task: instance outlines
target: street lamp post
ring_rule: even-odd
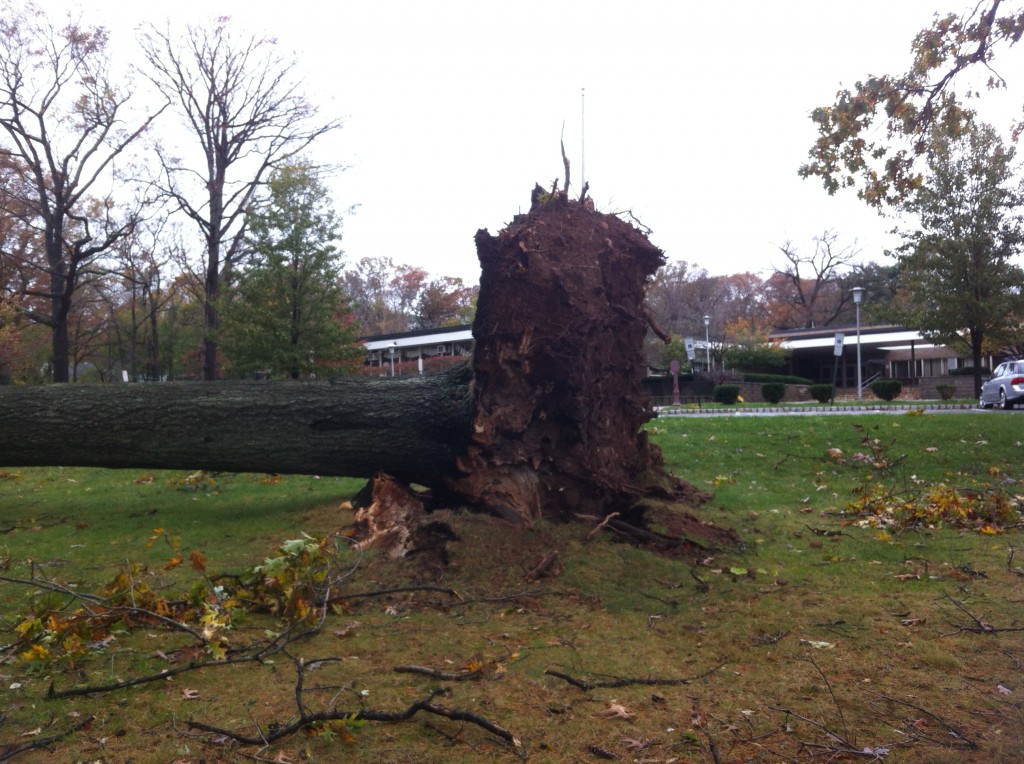
[[[710,315],[703,315],[703,321],[705,328],[706,363],[710,375],[711,369],[710,348],[709,335]]]
[[[862,379],[861,356],[860,308],[864,293],[866,290],[862,287],[855,287],[851,289],[856,310],[857,356],[857,395],[858,401],[862,401]]]

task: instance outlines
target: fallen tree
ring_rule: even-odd
[[[609,527],[642,526],[649,499],[696,503],[702,494],[664,469],[659,448],[649,443],[642,425],[654,415],[643,385],[643,340],[652,323],[644,304],[646,284],[665,259],[640,229],[620,217],[596,212],[588,200],[573,201],[557,190],[547,193],[537,187],[529,213],[517,215],[498,235],[478,230],[475,243],[482,268],[472,367],[410,380],[338,380],[334,383],[214,383],[0,389],[0,464],[175,468],[371,476],[383,471],[406,483],[420,483],[455,501],[527,527],[543,516],[555,519],[620,515]],[[703,525],[694,520],[689,535],[700,535]]]

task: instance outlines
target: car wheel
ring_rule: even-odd
[[[1008,410],[1012,409],[1014,404],[1008,401],[1004,390],[1001,389],[999,396],[1000,407],[1003,409]]]

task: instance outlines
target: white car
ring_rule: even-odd
[[[988,380],[982,384],[979,406],[983,408],[990,408],[995,405],[1005,409],[1012,409],[1016,403],[1024,402],[1024,361],[1005,361],[999,365]]]

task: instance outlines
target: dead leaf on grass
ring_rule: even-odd
[[[358,627],[362,625],[360,621],[352,621],[343,628],[334,631],[334,636],[340,638],[347,637]]]
[[[921,576],[917,573],[908,573],[906,574],[898,574],[893,576],[898,580],[920,580]]]
[[[632,750],[642,750],[648,747],[652,744],[652,741],[647,739],[640,739],[624,738],[622,741],[626,748]]]
[[[277,764],[293,764],[293,760],[288,754],[283,751],[279,751],[277,755],[273,761]]]
[[[21,734],[21,736],[26,737],[31,737],[40,735],[42,731],[42,727],[38,727],[34,729]]]
[[[805,644],[816,649],[832,649],[836,646],[835,643],[831,643],[823,641],[800,639],[800,643]]]
[[[182,693],[183,699],[187,700],[200,699],[200,693],[198,690],[186,688],[183,688]]]
[[[997,685],[997,691],[1002,695],[1009,695],[1014,694],[1012,690],[1001,684]]]
[[[609,702],[608,708],[600,715],[606,718],[629,720],[633,719],[637,716],[628,710],[625,706],[614,700]]]

